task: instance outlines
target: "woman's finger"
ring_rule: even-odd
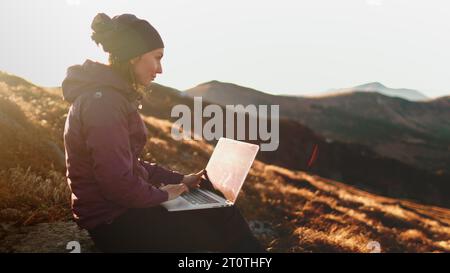
[[[178,184],[176,189],[179,195],[181,195],[185,190],[185,188],[182,184]]]

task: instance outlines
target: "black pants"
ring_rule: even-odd
[[[142,209],[130,209],[110,224],[103,224],[89,231],[92,238],[98,249],[104,252],[193,252],[202,251],[225,252],[264,252],[265,250],[251,232],[246,221],[235,206],[220,208],[169,212],[161,206]]]

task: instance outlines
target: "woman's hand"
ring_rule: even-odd
[[[176,198],[182,194],[187,191],[189,191],[188,186],[183,183],[179,183],[181,184],[171,184],[160,187],[159,189],[163,190],[167,192],[169,196],[168,195],[168,200],[172,200]]]
[[[185,175],[181,182],[186,185],[190,188],[198,188],[201,181],[201,178],[205,171],[206,170],[202,170],[197,173],[189,174],[190,175]]]

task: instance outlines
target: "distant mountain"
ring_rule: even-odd
[[[351,92],[319,97],[277,96],[234,84],[211,81],[185,91],[190,96],[202,96],[204,100],[221,105],[234,104],[251,104],[262,105],[276,104],[280,105],[280,116],[300,122],[330,140],[336,140],[349,143],[358,143],[369,146],[381,155],[390,157],[415,166],[438,172],[450,172],[450,109],[447,97],[426,101],[415,102],[399,98],[386,96],[379,93],[369,92]]]
[[[443,106],[450,107],[450,96],[445,96],[441,97],[434,99],[430,101],[431,104]]]
[[[417,90],[401,88],[399,89],[389,88],[378,82],[369,83],[353,87],[334,90],[325,93],[324,95],[332,95],[344,93],[359,92],[377,92],[384,95],[392,97],[396,97],[406,99],[412,101],[421,101],[430,99]]]

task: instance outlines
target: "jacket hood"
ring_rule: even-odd
[[[68,68],[66,76],[62,83],[63,99],[73,104],[77,97],[86,92],[91,92],[96,91],[100,88],[108,87],[116,89],[129,95],[133,90],[132,86],[123,79],[120,75],[107,65],[89,60],[87,60],[81,65],[75,65]]]

